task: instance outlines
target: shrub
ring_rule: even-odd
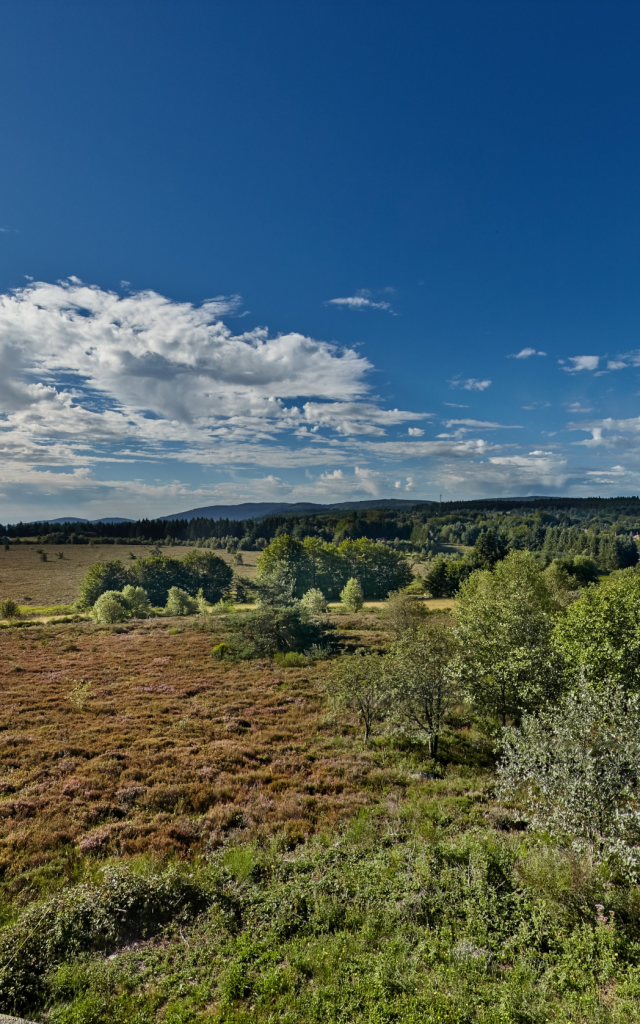
[[[286,653],[276,652],[274,655],[274,661],[282,667],[302,667],[307,665],[307,659],[304,655],[290,651]]]
[[[301,605],[312,615],[318,615],[327,611],[327,602],[322,591],[316,588],[312,588],[305,593],[301,601]]]
[[[323,630],[317,622],[307,617],[298,607],[289,608],[263,608],[247,614],[240,614],[229,617],[226,622],[229,635],[220,656],[234,660],[268,657],[273,657],[277,652],[286,653],[291,652],[302,654],[314,645],[323,646]]]
[[[517,800],[532,828],[571,841],[575,847],[588,846],[598,855],[615,854],[631,869],[640,862],[640,696],[626,696],[621,688],[599,695],[583,682],[557,706],[537,715],[524,715],[521,731],[511,727],[504,732],[504,754],[498,772],[500,798]]]
[[[397,591],[389,596],[382,613],[396,636],[400,636],[408,630],[414,630],[424,621],[428,614],[428,610],[421,602],[417,601],[409,594],[403,591]]]
[[[359,582],[356,578],[352,577],[347,582],[340,594],[341,601],[349,612],[357,612],[363,607],[363,595],[362,588]]]
[[[126,605],[134,618],[144,618],[148,616],[151,610],[151,606],[146,591],[141,587],[135,587],[129,584],[122,589],[122,596]]]
[[[184,590],[178,587],[174,586],[169,589],[166,606],[164,610],[166,615],[175,616],[182,616],[194,614],[198,611],[198,601],[190,595]]]
[[[12,599],[8,598],[0,601],[0,618],[9,619],[15,618],[19,616],[19,605]]]
[[[438,741],[447,713],[459,702],[461,695],[461,686],[455,670],[455,658],[457,651],[457,640],[454,630],[449,626],[439,623],[435,617],[406,633],[391,649],[392,671],[397,680],[398,707],[405,725],[411,731],[426,734],[430,754],[437,755]]]
[[[184,573],[182,585],[186,591],[194,596],[201,588],[205,599],[211,604],[221,600],[230,587],[233,576],[233,570],[222,558],[210,550],[204,549],[190,550],[181,561]]]
[[[93,607],[93,615],[96,621],[104,623],[111,624],[125,621],[129,616],[129,610],[122,593],[115,591],[106,591],[100,595]]]

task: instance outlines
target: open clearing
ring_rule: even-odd
[[[251,837],[281,829],[293,844],[320,827],[324,828],[370,803],[381,788],[394,784],[394,774],[357,740],[360,732],[350,725],[339,726],[327,717],[316,685],[327,664],[320,662],[305,668],[281,669],[272,662],[228,664],[212,661],[209,651],[223,636],[198,627],[198,622],[170,619],[131,623],[121,631],[84,622],[58,626],[25,625],[0,631],[0,670],[4,700],[0,720],[0,871],[12,891],[64,873],[61,864],[77,850],[84,854],[185,853],[216,848],[233,829]],[[340,637],[347,647],[384,644],[385,636],[376,615],[340,617]]]
[[[49,606],[70,604],[77,599],[79,586],[89,567],[95,563],[120,559],[126,564],[130,559],[130,551],[138,557],[148,557],[149,547],[105,544],[85,545],[44,545],[40,548],[47,554],[47,562],[42,561],[38,552],[38,545],[21,544],[11,546],[10,551],[0,548],[0,598],[11,598],[21,605]],[[257,559],[260,552],[242,552],[244,565],[234,566],[236,572],[251,577],[255,576]],[[192,549],[186,546],[161,547],[162,553],[170,557],[181,558]],[[233,556],[225,551],[219,550],[215,552],[229,564],[233,564]]]

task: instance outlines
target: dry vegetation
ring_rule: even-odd
[[[77,598],[79,586],[89,567],[97,562],[120,559],[127,564],[130,550],[138,557],[148,557],[149,549],[141,546],[129,547],[122,545],[48,545],[41,547],[47,556],[47,562],[42,561],[37,550],[38,544],[11,545],[10,551],[0,548],[0,598],[11,598],[21,605],[48,606],[72,604]],[[244,565],[234,566],[235,571],[250,577],[255,575],[258,552],[242,552]],[[187,546],[162,547],[163,554],[181,559],[190,550]],[[227,563],[232,563],[233,556],[225,551],[216,551]]]
[[[376,762],[376,754],[354,742],[355,728],[328,721],[317,691],[317,677],[326,669],[322,662],[304,669],[280,669],[271,662],[227,664],[211,661],[210,650],[222,636],[181,620],[131,624],[120,632],[89,624],[14,627],[0,631],[0,669],[4,697],[0,725],[0,869],[10,892],[60,874],[62,860],[72,865],[77,853],[89,855],[202,851],[217,847],[233,829],[249,836],[281,829],[293,845],[318,827],[326,827],[372,801],[382,785],[394,782]],[[349,647],[364,643],[378,646],[385,640],[376,615],[340,618],[342,637]]]

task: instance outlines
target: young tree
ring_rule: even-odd
[[[533,555],[526,551],[513,551],[491,571],[477,571],[462,586],[455,611],[460,649],[459,663],[461,676],[471,697],[479,710],[497,716],[505,725],[508,717],[518,719],[523,711],[538,707],[562,688],[562,675],[551,645],[551,638],[557,609],[542,572]]]
[[[124,586],[133,582],[131,573],[120,560],[105,562],[100,562],[90,566],[84,579],[80,585],[79,606],[85,608],[92,608],[100,595],[107,591],[121,591]]]
[[[316,588],[312,588],[305,594],[301,600],[301,605],[312,615],[319,615],[327,612],[327,602],[322,591]]]
[[[124,587],[122,591],[122,597],[132,616],[136,618],[146,618],[149,614],[151,610],[151,606],[145,590],[141,587],[135,587],[129,584]]]
[[[602,580],[599,585],[589,585],[568,609],[565,617],[558,620],[553,637],[555,647],[575,676],[583,673],[587,681],[598,688],[605,689],[612,685],[619,685],[631,691],[640,691],[640,573],[634,569],[618,570]]]
[[[171,616],[183,616],[191,614],[195,614],[198,610],[198,604],[197,599],[193,597],[184,590],[176,586],[169,588],[165,610],[165,614]]]
[[[346,609],[350,612],[357,612],[363,607],[363,595],[362,588],[358,580],[352,576],[347,582],[340,594],[340,598]]]
[[[113,591],[105,591],[98,598],[94,604],[92,612],[96,621],[111,624],[118,623],[124,621],[129,617],[130,613],[129,609],[121,592]]]
[[[414,630],[423,623],[428,615],[428,610],[422,602],[418,601],[405,591],[396,591],[390,595],[383,609],[383,615],[394,633],[398,638],[408,631]]]
[[[437,757],[438,739],[443,727],[446,713],[461,700],[461,688],[455,665],[457,649],[457,639],[454,629],[449,625],[440,622],[434,617],[426,620],[406,634],[391,647],[391,661],[394,675],[397,680],[397,691],[400,713],[410,729],[426,733],[431,754]]]
[[[619,688],[600,694],[583,682],[558,705],[535,715],[524,715],[521,730],[512,727],[505,730],[503,757],[498,770],[498,795],[503,799],[515,799],[523,809],[531,827],[571,841],[578,846],[590,846],[596,854],[617,853],[622,861],[637,868],[640,856],[640,696],[626,694]]]
[[[324,680],[324,689],[331,706],[338,711],[346,710],[357,713],[364,727],[364,739],[367,743],[376,723],[385,720],[392,706],[394,693],[394,683],[386,660],[377,655],[364,653],[364,649],[358,649],[354,655],[341,657],[333,666],[332,670]]]

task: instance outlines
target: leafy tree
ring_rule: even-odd
[[[640,690],[640,573],[633,569],[618,570],[604,578],[598,586],[592,584],[582,592],[580,598],[568,608],[566,616],[558,621],[554,633],[554,645],[576,677],[582,672],[588,682],[599,688],[607,688],[611,685],[619,685],[629,690]]]
[[[301,605],[312,615],[319,615],[327,612],[327,602],[322,591],[316,588],[312,588],[304,595],[301,601]]]
[[[181,560],[165,556],[161,554],[142,559],[138,559],[130,566],[130,573],[134,582],[146,591],[153,606],[165,606],[170,588],[176,586],[185,589],[188,578],[188,572]]]
[[[166,605],[164,610],[166,615],[173,616],[182,616],[194,614],[198,611],[198,601],[184,590],[176,586],[169,588]]]
[[[498,792],[502,799],[517,800],[532,828],[572,841],[578,847],[587,845],[598,855],[613,853],[636,872],[640,858],[640,695],[626,695],[620,688],[599,694],[583,682],[558,705],[535,715],[524,715],[521,729],[509,728],[504,732],[504,750],[498,773]]]
[[[413,581],[413,573],[405,558],[397,551],[385,544],[366,538],[361,538],[355,541],[345,540],[338,546],[337,553],[344,563],[347,577],[355,577],[360,583],[364,597],[370,599],[385,599],[389,593],[407,587]]]
[[[478,566],[475,559],[466,557],[459,559],[448,559],[440,555],[435,558],[423,579],[425,590],[434,598],[451,598],[456,595],[461,585]]]
[[[394,674],[398,680],[397,691],[400,712],[409,729],[427,734],[430,753],[437,757],[438,739],[443,727],[446,713],[461,700],[461,686],[456,670],[457,637],[452,626],[440,623],[434,617],[422,622],[417,628],[406,634],[391,647],[391,659]]]
[[[330,704],[337,711],[349,710],[358,714],[364,727],[364,741],[368,741],[375,725],[386,718],[393,704],[394,692],[394,683],[388,668],[388,662],[378,655],[365,653],[363,649],[359,649],[354,655],[342,657],[334,663],[332,670],[322,682]]]
[[[561,689],[561,673],[551,645],[551,637],[557,610],[542,572],[533,555],[526,551],[513,551],[492,571],[476,571],[462,586],[455,611],[460,649],[460,673],[470,695],[479,710],[499,717],[505,725],[508,717],[518,718],[523,711],[535,709]]]
[[[92,608],[100,595],[107,591],[121,591],[124,586],[133,582],[129,569],[125,567],[120,560],[101,562],[90,566],[85,577],[80,586],[79,606],[85,608]]]
[[[182,566],[184,571],[183,580],[184,589],[194,597],[201,588],[206,600],[212,603],[219,601],[227,591],[232,581],[233,575],[233,570],[222,558],[209,549],[191,549],[182,560],[177,560]]]
[[[354,576],[348,580],[340,594],[340,598],[343,604],[349,612],[357,612],[363,607],[363,595],[362,588],[358,580]]]
[[[105,623],[112,624],[124,621],[128,618],[130,613],[122,593],[115,591],[105,591],[98,598],[94,604],[93,609],[93,615],[96,621]]]

